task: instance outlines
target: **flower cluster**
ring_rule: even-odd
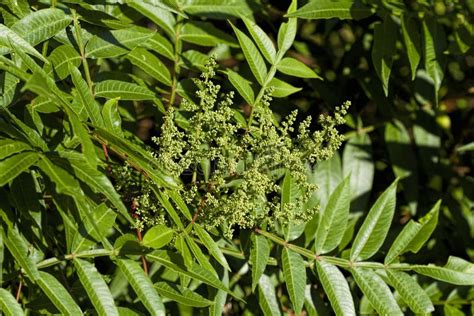
[[[297,111],[292,112],[283,122],[278,123],[269,107],[272,89],[268,89],[258,105],[254,106],[248,123],[244,124],[238,111],[232,107],[233,92],[220,95],[220,86],[211,81],[215,74],[216,63],[212,58],[207,66],[207,71],[195,82],[199,89],[196,94],[200,102],[194,103],[185,99],[179,109],[170,108],[164,119],[159,137],[152,138],[158,147],[153,157],[171,174],[182,179],[181,194],[197,215],[196,220],[208,228],[222,227],[229,236],[235,227],[249,228],[266,224],[272,226],[276,224],[283,226],[300,221],[306,221],[312,217],[316,209],[306,207],[309,198],[317,187],[307,181],[308,165],[331,157],[341,144],[342,138],[335,127],[345,122],[343,117],[346,113],[349,103],[337,108],[334,117],[322,115],[319,119],[321,129],[310,133],[311,117],[306,118],[296,129]],[[282,179],[285,174],[290,174],[297,192],[290,202],[282,204]],[[146,225],[152,225],[156,222],[151,214],[161,214],[152,209],[141,222]],[[188,122],[185,129],[177,123],[178,113],[181,117],[188,117]]]

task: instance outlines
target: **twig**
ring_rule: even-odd
[[[22,288],[23,283],[22,280],[20,280],[16,295],[16,299],[17,303],[19,301]]]
[[[136,200],[134,199],[132,200],[131,209],[131,214],[134,219],[138,219],[138,214],[136,213],[137,205]],[[145,258],[145,256],[141,256],[142,263],[144,272],[148,275],[148,264]],[[143,238],[142,237],[142,233],[140,229],[138,227],[136,231],[138,240],[141,242]]]

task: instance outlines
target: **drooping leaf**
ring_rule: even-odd
[[[144,172],[153,180],[155,184],[169,188],[175,188],[177,181],[166,173],[164,170],[148,152],[140,146],[105,130],[97,127],[94,131],[97,138],[106,144],[109,148],[122,157],[126,157],[126,160]]]
[[[358,211],[365,211],[372,188],[375,168],[372,156],[372,147],[369,135],[368,134],[358,134],[347,142],[343,152],[343,173],[346,177],[350,172],[351,176],[350,183],[352,201],[351,204],[351,209]]]
[[[79,228],[74,236],[71,247],[72,253],[76,253],[87,249],[101,240],[101,236],[97,234],[98,232],[101,235],[105,235],[109,229],[113,226],[116,217],[116,213],[110,209],[104,204],[99,204],[93,211],[92,217],[99,231],[96,232],[95,227],[92,226],[86,218],[83,218],[82,223],[83,226]]]
[[[175,33],[174,27],[176,23],[176,19],[172,13],[155,4],[163,4],[163,1],[153,1],[135,0],[133,1],[127,1],[127,5],[133,8],[148,18],[155,23],[166,32],[169,36],[174,37]]]
[[[265,316],[277,316],[281,315],[281,313],[278,302],[275,292],[275,289],[270,279],[267,275],[262,275],[258,282],[259,286],[259,304]]]
[[[283,98],[300,91],[303,89],[301,88],[295,87],[279,79],[275,78],[274,78],[269,82],[268,86],[274,88],[274,90],[272,94],[273,97],[278,98]]]
[[[190,277],[197,280],[221,290],[225,291],[230,294],[235,296],[216,276],[207,270],[194,263],[190,267],[186,267],[184,263],[183,258],[177,254],[169,251],[157,250],[145,256],[151,261],[155,261],[161,264],[167,268],[171,270]]]
[[[215,46],[219,44],[226,44],[230,46],[236,47],[237,45],[236,40],[226,33],[221,30],[217,28],[211,23],[207,22],[195,21],[188,21],[183,27],[179,36],[181,40],[187,42],[195,44],[202,46]]]
[[[120,98],[112,98],[114,99],[107,100],[104,105],[102,109],[102,115],[104,122],[104,127],[108,130],[118,135],[119,136],[123,136],[123,132],[121,126],[122,120],[118,108],[118,102]]]
[[[247,103],[253,105],[255,100],[254,92],[249,82],[237,73],[231,70],[228,70],[227,73],[228,78],[231,83],[237,91],[244,99]]]
[[[89,40],[85,48],[86,53],[86,57],[103,58],[107,58],[116,57],[128,53],[128,52],[141,44],[146,43],[149,39],[153,37],[155,33],[143,28],[133,27],[132,28],[113,30],[95,35]]]
[[[410,308],[414,313],[429,313],[434,311],[434,307],[430,299],[430,298],[420,285],[409,275],[407,273],[399,271],[387,269],[386,272],[392,286],[396,289],[403,300]]]
[[[2,72],[4,73],[0,75],[0,91],[1,95],[0,100],[0,108],[3,107],[7,107],[11,104],[14,99],[16,92],[18,84],[20,81],[18,78],[9,72]]]
[[[70,16],[66,15],[62,10],[54,8],[48,8],[46,9],[42,9],[31,13],[14,24],[11,29],[23,38],[29,43],[34,46],[54,36],[69,25],[72,20]]]
[[[247,18],[242,18],[246,26],[248,31],[262,54],[269,63],[274,64],[276,56],[276,51],[275,46],[271,40],[265,32],[256,24],[252,21]]]
[[[136,84],[123,81],[115,80],[105,80],[100,82],[95,85],[95,97],[112,98],[119,98],[122,100],[152,100],[155,98],[155,94],[150,90],[142,86]]]
[[[412,220],[410,220],[396,238],[388,252],[387,256],[385,258],[385,264],[391,263],[393,261],[400,255],[408,251],[415,253],[417,253],[429,238],[436,227],[438,220],[439,207],[442,201],[438,201],[428,213],[417,222]]]
[[[16,177],[23,172],[29,169],[32,165],[36,163],[40,157],[38,153],[34,152],[24,152],[9,157],[1,161],[0,162],[0,187],[5,185]]]
[[[22,235],[16,229],[12,227],[5,230],[4,232],[3,241],[18,265],[23,269],[30,280],[35,281],[40,278],[40,274],[32,257],[27,243]]]
[[[183,11],[189,14],[198,16],[202,17],[206,17],[216,19],[227,19],[230,17],[236,17],[240,18],[242,17],[251,15],[252,11],[249,3],[243,1],[237,0],[220,1],[212,0],[196,0],[194,1],[189,1],[182,4]]]
[[[292,13],[288,14],[289,17],[295,17],[307,19],[329,19],[333,18],[346,19],[363,19],[373,14],[373,11],[368,7],[364,5],[361,1],[355,0],[342,0],[338,1],[324,0],[311,0],[309,3]]]
[[[282,251],[282,262],[283,274],[290,299],[293,305],[293,308],[296,314],[300,313],[304,303],[306,280],[306,270],[303,259],[299,254],[285,247]]]
[[[36,49],[25,40],[16,33],[3,24],[0,24],[0,45],[6,47],[0,48],[0,54],[4,54],[8,53],[12,49],[13,49],[12,45],[24,51],[24,52],[34,56],[46,62],[48,60],[42,56]]]
[[[174,230],[164,225],[156,225],[149,229],[145,234],[142,242],[144,246],[153,248],[154,249],[158,249],[163,247],[167,245],[173,238]]]
[[[72,66],[76,68],[81,65],[81,58],[79,54],[76,49],[71,46],[67,45],[61,45],[54,49],[51,53],[48,58],[51,63],[54,67],[56,73],[61,80],[65,79],[70,73],[68,64],[74,65]]]
[[[154,51],[163,56],[171,60],[174,60],[175,56],[174,55],[174,50],[172,44],[165,37],[158,33],[157,33],[141,46],[143,46]]]
[[[4,160],[3,159],[15,154],[32,149],[29,145],[23,142],[17,140],[11,139],[0,139],[0,160]]]
[[[76,114],[72,112],[68,112],[68,117],[71,124],[74,135],[78,137],[81,143],[82,153],[84,157],[86,162],[94,169],[98,166],[99,160],[95,147],[88,132],[79,120]]]
[[[288,57],[284,57],[277,65],[277,69],[281,72],[288,75],[295,76],[301,78],[315,78],[322,79],[321,77],[305,64],[298,60],[294,58]]]
[[[95,100],[89,87],[78,69],[70,64],[69,69],[71,76],[73,82],[77,90],[77,94],[80,100],[80,102],[83,108],[87,113],[91,121],[94,125],[102,127],[104,125],[99,106]]]
[[[383,243],[388,232],[394,213],[396,201],[396,189],[398,182],[397,178],[379,197],[370,210],[367,216],[359,230],[352,247],[350,256],[351,260],[355,261],[368,259],[375,254]]]
[[[99,273],[94,265],[82,259],[75,258],[73,261],[78,277],[94,307],[99,315],[119,315],[119,314],[109,289],[101,274]]]
[[[73,170],[75,176],[87,185],[95,192],[105,196],[125,218],[129,218],[128,210],[123,203],[119,195],[106,175],[88,165],[82,156],[77,153],[69,151],[64,151],[59,154],[68,161]]]
[[[327,294],[332,307],[336,315],[356,315],[354,304],[349,286],[344,276],[337,267],[323,261],[317,261],[316,264],[318,275],[325,292]]]
[[[374,35],[374,44],[372,48],[372,60],[374,64],[374,67],[378,76],[382,82],[383,87],[386,97],[388,94],[388,86],[393,60],[393,51],[395,50],[396,38],[398,32],[397,30],[397,26],[390,15],[386,15],[383,23],[375,24]]]
[[[214,304],[215,303],[194,292],[187,288],[176,285],[172,285],[168,283],[164,282],[158,282],[153,285],[159,294],[176,302],[187,306],[198,307],[206,307]]]
[[[316,231],[315,244],[315,248],[316,254],[327,253],[335,249],[339,244],[344,234],[347,223],[350,207],[350,178],[348,175],[336,188],[331,195],[324,212],[319,215],[320,221]]]
[[[420,62],[421,58],[422,51],[421,46],[421,41],[420,28],[416,19],[411,17],[407,14],[403,14],[401,21],[401,28],[405,46],[409,61],[411,70],[412,78],[413,81],[416,76],[416,71]]]
[[[255,290],[256,287],[265,270],[270,253],[270,247],[266,238],[257,234],[253,234],[251,238],[252,238],[252,247],[250,253],[250,262],[252,266],[252,290]]]
[[[281,187],[281,200],[280,204],[281,212],[298,212],[301,210],[295,209],[291,210],[298,204],[298,200],[301,199],[302,193],[301,189],[296,182],[290,171],[286,171]],[[283,227],[284,234],[287,241],[293,240],[299,237],[304,230],[304,223],[298,224],[290,223]]]
[[[250,38],[245,34],[233,25],[231,24],[238,39],[241,48],[253,74],[259,83],[263,85],[266,79],[267,75],[267,68],[263,59],[257,48]]]
[[[70,293],[66,289],[54,276],[46,272],[40,271],[40,278],[36,281],[41,289],[61,313],[65,315],[81,315],[82,313],[80,308],[74,300]]]
[[[226,269],[230,271],[230,268],[224,255],[217,244],[205,229],[200,225],[196,223],[193,225],[194,229],[194,230],[198,237],[212,256]]]
[[[447,264],[443,267],[436,266],[431,264],[427,265],[417,265],[413,266],[413,270],[418,273],[440,281],[452,284],[459,285],[466,285],[470,286],[474,285],[474,264],[471,263],[456,257],[449,257]]]
[[[134,65],[142,69],[148,74],[160,82],[168,86],[172,86],[171,75],[167,67],[156,56],[145,49],[137,47],[130,52],[126,56]]]
[[[403,192],[406,198],[412,214],[416,214],[418,197],[418,171],[417,160],[412,148],[410,137],[407,130],[401,122],[395,119],[394,123],[387,123],[385,131],[385,139],[390,159],[392,163],[392,168],[396,176],[401,179],[401,183],[404,189]]]
[[[120,259],[116,261],[118,266],[127,280],[134,290],[138,298],[143,304],[151,315],[165,315],[166,313],[164,305],[160,297],[154,287],[149,277],[145,273],[140,265],[135,261],[128,259]]]
[[[392,293],[389,288],[384,282],[380,276],[378,276],[373,270],[362,268],[357,268],[351,271],[358,286],[370,302],[373,308],[381,315],[403,315]]]
[[[209,311],[209,316],[219,316],[223,314],[225,306],[226,306],[227,298],[228,294],[224,291],[215,289],[216,288],[209,287],[209,291],[210,295],[216,294],[213,297],[213,303],[215,304],[210,305],[208,309]],[[228,287],[229,285],[229,271],[224,269],[221,278],[224,285]]]
[[[444,77],[444,65],[445,61],[444,52],[446,48],[446,38],[442,26],[435,22],[434,18],[426,17],[424,21],[422,22],[424,51],[424,66],[427,73],[431,79],[434,87],[435,97],[434,103],[438,105],[438,92]]]
[[[202,250],[199,246],[189,235],[185,234],[184,236],[184,240],[185,240],[194,257],[202,268],[206,270],[210,273],[217,277],[217,272],[213,266],[210,262],[209,258]]]
[[[25,313],[22,309],[21,306],[10,292],[3,288],[0,288],[0,309],[5,315],[10,316],[25,315]]]

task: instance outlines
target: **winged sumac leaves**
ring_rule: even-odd
[[[306,270],[303,259],[300,255],[286,248],[282,249],[282,260],[283,274],[288,292],[290,298],[293,305],[293,308],[296,314],[299,314],[303,306],[306,282]]]

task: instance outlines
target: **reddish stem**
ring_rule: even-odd
[[[137,205],[136,201],[134,200],[132,200],[131,209],[131,213],[132,217],[136,219],[138,218],[138,214],[136,213]],[[145,274],[148,274],[148,264],[145,258],[145,256],[141,256],[142,263]],[[141,230],[137,228],[136,232],[138,240],[141,242],[143,238],[142,239],[142,234]]]

